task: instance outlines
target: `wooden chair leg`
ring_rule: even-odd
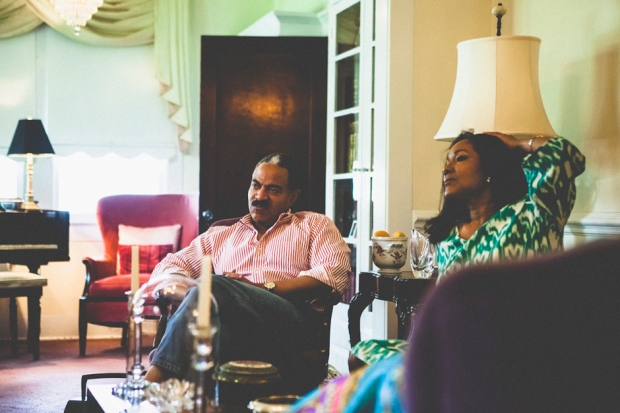
[[[86,344],[87,328],[86,311],[85,307],[87,302],[82,298],[79,303],[79,348],[80,356],[83,357],[85,356]]]

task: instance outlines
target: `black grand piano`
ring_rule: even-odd
[[[8,263],[20,265],[26,265],[31,273],[39,274],[39,267],[53,261],[69,261],[69,213],[65,211],[39,210],[20,210],[16,211],[0,211],[0,263]]]
[[[69,213],[64,211],[36,210],[18,210],[16,211],[0,211],[0,262],[27,266],[30,273],[39,274],[39,266],[47,264],[51,261],[69,261]],[[28,349],[33,355],[34,360],[38,360],[40,355],[39,346],[40,325],[41,317],[40,298],[42,294],[42,287],[48,283],[46,279],[35,275],[11,277],[7,272],[0,280],[0,298],[9,298],[9,320],[12,354],[14,358],[18,356],[17,312],[16,297],[25,296],[28,300],[28,328],[27,337]]]

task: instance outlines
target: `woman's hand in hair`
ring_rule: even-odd
[[[520,141],[513,136],[499,132],[484,132],[484,134],[491,135],[496,137],[502,141],[508,148],[516,150],[522,149],[527,152],[526,148],[523,144],[527,145],[527,141],[524,142]]]
[[[535,139],[517,140],[514,136],[505,134],[500,132],[485,132],[485,134],[491,135],[496,137],[504,142],[508,148],[522,152],[524,156],[531,153],[548,141],[549,138],[547,138],[540,136],[533,138]]]

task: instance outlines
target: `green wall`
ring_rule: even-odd
[[[514,34],[535,36],[541,38],[540,57],[540,87],[543,100],[549,119],[556,132],[575,143],[586,156],[586,172],[577,179],[577,200],[571,219],[606,223],[620,225],[620,169],[617,164],[620,153],[620,21],[620,2],[616,0],[598,0],[594,2],[565,2],[561,0],[549,0],[542,2],[535,0],[514,0]]]
[[[195,7],[192,8],[192,17],[196,23],[195,28],[203,34],[216,35],[236,35],[267,13],[275,10],[280,11],[306,13],[318,13],[327,7],[328,0],[194,0]]]
[[[310,13],[317,13],[327,8],[328,0],[274,0],[274,10],[283,11],[293,12]]]

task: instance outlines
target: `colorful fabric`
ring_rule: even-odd
[[[402,355],[397,355],[368,367],[359,369],[349,376],[340,376],[315,390],[301,399],[290,408],[288,412],[305,413],[400,413],[405,411],[402,403],[404,391],[403,387],[404,371],[404,361]]]
[[[445,240],[438,244],[437,259],[440,281],[445,277],[466,266],[497,261],[523,259],[562,249],[564,229],[574,205],[576,195],[575,178],[585,170],[585,156],[568,141],[559,136],[550,140],[524,159],[522,166],[528,183],[528,193],[520,200],[501,209],[477,230],[469,240],[460,239],[456,226]]]
[[[199,278],[202,256],[212,255],[214,273],[234,272],[245,275],[249,281],[256,283],[292,279],[302,275],[312,277],[330,286],[341,295],[347,288],[349,283],[350,261],[350,250],[332,221],[324,215],[310,212],[282,213],[277,222],[258,240],[258,233],[252,225],[249,213],[234,225],[212,227],[193,241],[188,247],[166,258],[154,270],[152,279],[172,273],[179,274],[193,278]]]
[[[351,354],[353,355],[365,363],[370,365],[375,363],[380,360],[388,358],[401,353],[404,353],[408,347],[408,341],[389,339],[391,340],[365,340],[358,343],[351,348]]]

